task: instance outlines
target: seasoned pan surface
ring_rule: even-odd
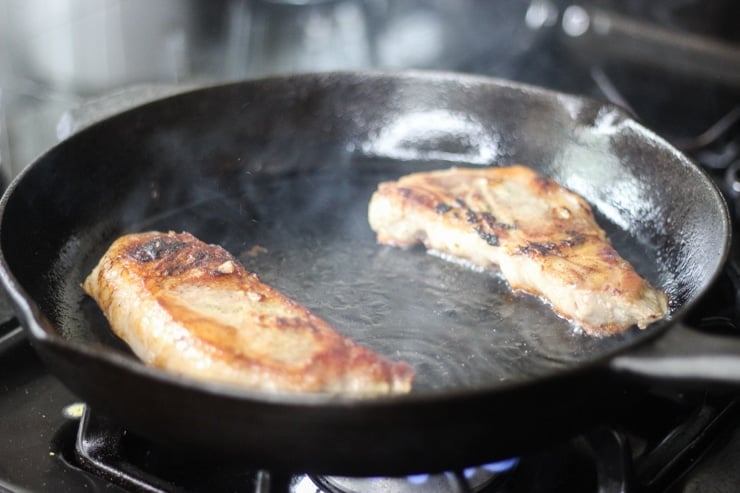
[[[286,440],[309,427],[348,440],[360,439],[375,444],[404,442],[421,456],[408,467],[437,467],[437,462],[485,458],[473,436],[488,439],[490,432],[465,430],[469,424],[503,413],[514,417],[544,383],[556,382],[566,401],[583,375],[588,380],[608,357],[658,335],[687,310],[713,280],[726,255],[728,239],[727,211],[718,193],[706,176],[669,145],[609,105],[491,79],[444,74],[324,74],[262,80],[204,89],[146,105],[93,126],[51,150],[16,180],[3,198],[2,227],[3,278],[39,351],[73,389],[131,426],[163,440],[235,449],[247,448],[268,465],[292,459],[306,468],[356,470],[339,449],[310,457],[311,449],[284,455]],[[182,380],[142,366],[113,334],[93,301],[83,295],[79,285],[113,239],[123,233],[150,229],[188,231],[206,241],[224,246],[267,282],[324,317],[344,334],[387,356],[409,362],[418,374],[410,396],[368,401],[316,396],[276,396]],[[484,166],[525,163],[587,197],[618,251],[671,299],[672,316],[642,331],[634,329],[616,337],[596,338],[581,334],[534,297],[513,293],[495,273],[477,272],[415,249],[403,250],[377,245],[366,220],[368,200],[378,183],[415,171],[455,166]],[[418,442],[425,430],[436,427],[470,436],[458,444],[471,449],[465,454]],[[140,410],[131,401],[147,395],[166,395],[177,408]],[[539,392],[548,415],[573,411],[556,410],[555,395]],[[369,469],[393,468],[394,454],[387,454]],[[259,440],[254,426],[234,420],[245,414],[262,423]],[[196,420],[204,431],[179,431],[174,425]],[[372,446],[358,458],[375,457]]]

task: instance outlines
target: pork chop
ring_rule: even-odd
[[[408,247],[421,243],[427,248],[471,262],[480,267],[498,269],[511,287],[542,298],[560,315],[574,322],[588,333],[596,335],[614,334],[635,325],[642,328],[667,315],[669,298],[638,274],[617,252],[596,220],[589,204],[581,197],[528,167],[516,166],[468,169],[459,168],[411,174],[394,181],[380,184],[369,205],[368,219],[380,243]]]
[[[145,363],[172,372],[204,380],[272,391],[368,395],[404,393],[410,390],[414,372],[407,363],[390,361],[341,335],[307,309],[259,280],[223,248],[205,243],[188,234],[148,232],[123,236],[115,241],[83,284],[84,291],[97,301],[114,331]]]

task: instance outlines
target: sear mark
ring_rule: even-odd
[[[482,227],[478,226],[478,227],[474,228],[477,234],[488,244],[492,246],[499,246],[499,238],[496,234],[489,232],[485,231]]]
[[[533,180],[534,185],[542,192],[546,193],[557,190],[558,186],[556,182],[548,177],[542,176],[540,175]]]
[[[528,242],[528,244],[519,248],[519,253],[527,255],[536,254],[543,255],[562,254],[562,249],[577,246],[586,242],[586,237],[582,233],[575,231],[566,231],[569,235],[568,237],[557,242],[548,242],[544,243],[536,242]]]
[[[481,215],[482,220],[490,227],[494,227],[496,222],[496,218],[495,217],[492,213],[488,212],[482,212]]]
[[[586,236],[581,232],[573,230],[567,230],[566,233],[570,236],[565,239],[560,241],[560,245],[568,247],[573,247],[582,244],[586,242]]]
[[[164,237],[150,240],[146,242],[135,245],[128,251],[128,255],[135,260],[141,263],[147,263],[166,256],[174,255],[187,246],[186,243],[175,238]]]
[[[618,254],[614,248],[608,245],[606,245],[598,252],[600,257],[606,262],[613,265],[618,263],[620,258]]]
[[[413,193],[411,189],[404,187],[399,187],[398,190],[401,196],[405,198],[409,198]]]
[[[523,254],[529,255],[535,253],[541,255],[547,255],[557,251],[558,245],[552,242],[543,243],[535,242],[528,242],[527,246],[520,247],[519,251]]]

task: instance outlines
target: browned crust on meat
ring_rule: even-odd
[[[392,362],[342,336],[309,310],[262,282],[223,248],[203,243],[189,234],[149,232],[121,237],[114,243],[84,284],[85,291],[96,299],[111,323],[114,332],[131,345],[135,352],[147,363],[168,370],[205,379],[281,391],[368,394],[408,392],[414,372],[407,364]],[[151,298],[155,315],[129,310],[123,318],[115,306],[131,301],[121,294],[122,286],[136,291],[139,298]],[[146,317],[158,317],[161,327],[142,327]],[[158,337],[172,340],[156,340],[145,330],[163,333]],[[183,360],[185,353],[193,357]]]
[[[407,175],[394,182],[381,183],[370,201],[369,220],[380,243],[404,247],[421,243],[429,248],[468,260],[482,267],[500,269],[512,288],[542,297],[562,316],[573,321],[592,334],[613,334],[634,325],[642,327],[665,316],[668,308],[666,295],[652,287],[612,247],[605,233],[597,223],[590,206],[583,198],[524,165],[475,169],[458,168]],[[611,320],[600,316],[608,312],[614,314]]]

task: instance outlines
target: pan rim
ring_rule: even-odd
[[[588,101],[592,104],[615,111],[635,129],[677,156],[682,166],[691,167],[693,172],[697,172],[721,204],[724,247],[716,268],[698,294],[683,304],[666,318],[651,325],[636,335],[627,343],[562,369],[553,370],[551,374],[472,388],[429,390],[404,395],[361,397],[341,395],[276,393],[235,387],[181,377],[148,367],[141,362],[113,351],[99,352],[83,344],[73,343],[54,333],[51,322],[42,314],[38,305],[25,291],[7,263],[4,251],[0,247],[0,281],[18,312],[24,328],[39,345],[69,349],[102,360],[122,371],[136,373],[185,390],[226,398],[292,406],[332,406],[352,408],[359,406],[381,406],[400,403],[415,404],[473,398],[496,393],[504,393],[545,380],[565,378],[589,368],[607,368],[609,360],[621,353],[629,351],[662,334],[685,316],[718,278],[729,255],[731,239],[729,210],[717,186],[703,169],[661,137],[635,120],[620,107],[588,97],[564,93],[532,85],[488,76],[439,71],[411,70],[407,71],[362,70],[356,71],[321,72],[266,77],[258,79],[214,84],[193,88],[138,105],[103,120],[109,121],[120,116],[163,101],[220,87],[231,87],[274,80],[287,81],[334,77],[338,78],[351,77],[358,81],[369,78],[391,78],[462,82],[514,89],[530,94],[562,98],[580,102]],[[27,166],[12,180],[0,200],[0,237],[2,236],[7,204],[27,175],[40,165],[48,154],[76,138],[81,133],[88,131],[88,127],[43,153]]]

